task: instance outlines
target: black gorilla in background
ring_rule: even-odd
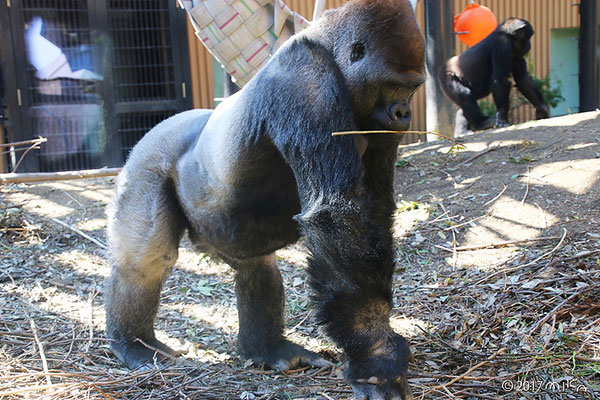
[[[406,340],[392,330],[389,323],[392,300],[392,277],[395,257],[391,229],[395,207],[393,179],[399,135],[332,136],[332,132],[369,129],[407,130],[410,119],[409,99],[424,80],[424,42],[408,0],[354,0],[328,13],[285,44],[247,86],[214,109],[183,112],[157,125],[137,144],[119,177],[115,199],[109,211],[108,231],[112,272],[106,291],[107,332],[114,354],[132,369],[151,362],[157,350],[174,355],[174,351],[156,339],[153,328],[162,284],[177,258],[179,241],[185,231],[202,250],[226,261],[236,272],[236,290],[239,319],[238,349],[243,356],[273,368],[290,369],[302,364],[320,366],[328,363],[319,356],[284,338],[284,288],[274,252],[304,235],[311,254],[308,271],[317,321],[333,341],[345,351],[345,373],[359,399],[412,399],[405,376],[410,352]]]
[[[439,73],[438,77],[443,90],[450,99],[460,107],[456,115],[455,136],[460,136],[470,129],[474,131],[494,127],[508,126],[509,98],[511,87],[510,77],[512,76],[518,89],[535,108],[537,119],[550,117],[541,93],[528,73],[525,56],[531,48],[530,39],[534,33],[532,26],[528,21],[511,17],[500,24],[497,29],[480,42],[459,55],[449,59]],[[497,117],[484,117],[476,101],[487,96],[491,91],[497,110]]]

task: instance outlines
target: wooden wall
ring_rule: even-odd
[[[493,10],[499,22],[511,16],[527,19],[531,22],[536,32],[533,38],[531,55],[534,66],[535,75],[542,78],[549,74],[550,46],[550,33],[553,28],[579,27],[578,8],[573,0],[479,0],[478,3],[486,6]],[[191,64],[193,104],[197,108],[210,108],[214,107],[213,95],[214,91],[212,75],[212,58],[195,36],[192,28],[188,20],[188,36]],[[412,103],[414,117],[411,129],[424,130],[426,125],[425,110],[425,91],[422,87],[414,96]],[[314,0],[287,0],[286,4],[293,10],[308,18],[312,18]],[[533,118],[535,110],[529,105],[525,105],[511,112],[510,118],[514,122],[522,122]],[[417,18],[421,26],[424,27],[424,7],[421,0],[416,9]],[[469,0],[455,0],[455,15],[463,10]],[[328,8],[338,7],[348,0],[327,0],[326,4]],[[456,37],[456,48],[457,54],[463,51],[467,48]]]

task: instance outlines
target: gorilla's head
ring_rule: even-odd
[[[336,60],[345,78],[351,95],[356,123],[360,129],[373,130],[408,130],[411,114],[409,103],[412,96],[424,81],[425,43],[416,21],[413,9],[408,0],[354,0],[340,8],[326,13],[319,23],[319,29],[323,30]]]
[[[509,35],[510,36],[513,48],[513,55],[519,57],[523,57],[530,51],[531,47],[530,40],[534,33],[533,27],[527,20],[511,17],[499,24],[499,30]]]

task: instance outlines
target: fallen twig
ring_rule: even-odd
[[[555,307],[544,317],[535,324],[530,330],[529,335],[531,335],[542,325],[555,314],[567,303],[574,298],[583,293],[593,288],[597,287],[600,283],[583,287],[565,299],[559,304]]]
[[[121,168],[102,168],[100,169],[86,170],[43,173],[12,173],[0,174],[0,183],[15,183],[38,182],[61,180],[82,179],[115,176],[121,171]]]
[[[498,271],[482,279],[475,283],[477,285],[489,280],[497,275],[504,274],[517,271],[527,267],[535,264],[542,259],[552,254],[559,249],[567,235],[567,230],[563,227],[563,233],[558,244],[554,248],[548,252],[543,254],[532,261],[524,264]],[[555,237],[548,237],[544,238],[537,238],[540,240],[552,240],[557,238]]]
[[[529,193],[530,187],[530,169],[528,165],[527,179],[526,190],[526,191],[523,198],[521,202],[521,205],[524,205]]]
[[[48,141],[47,140],[47,139],[42,137],[38,137],[40,138],[30,140],[15,142],[8,143],[4,143],[0,144],[0,148],[3,148],[21,146],[35,144],[40,144]]]
[[[106,250],[108,247],[105,243],[99,240],[74,227],[67,224],[66,223],[55,218],[51,218],[51,220],[62,226],[67,228],[88,240],[92,242],[103,249]]]
[[[457,163],[457,167],[460,167],[465,165],[486,154],[493,151],[498,149],[501,146],[492,146],[494,147],[489,147],[489,148],[477,154],[458,164]]]
[[[33,335],[39,351],[43,369],[48,387],[52,387],[52,381],[50,377],[46,358],[44,349],[42,344],[39,338],[37,333],[37,329],[35,323],[30,317],[29,320]]]
[[[481,245],[466,246],[458,247],[451,249],[438,245],[434,246],[449,252],[456,251],[467,251],[483,249],[489,248],[493,248],[504,247],[517,244],[528,243],[532,243],[542,241],[552,240],[559,239],[559,237],[554,236],[552,237],[544,237],[527,239],[519,240],[505,241],[496,243],[492,243]]]
[[[491,215],[490,214],[486,214],[472,219],[468,221],[452,226],[447,227],[442,230],[446,231],[456,229],[461,227],[472,223],[476,221],[487,217]]]
[[[472,211],[472,214],[476,213],[483,208],[492,203],[502,196],[506,190],[507,190],[508,186],[504,185],[504,187],[500,193],[493,198],[482,205],[477,207],[476,209]]]
[[[592,250],[590,251],[583,251],[576,254],[572,256],[553,260],[548,266],[554,265],[554,264],[562,262],[575,260],[578,259],[585,258],[598,254],[600,254],[600,250]]]
[[[450,386],[455,383],[469,375],[472,372],[481,367],[485,365],[489,362],[493,360],[499,355],[505,352],[508,349],[505,347],[503,347],[490,356],[487,360],[480,362],[467,370],[466,372],[459,376],[453,379],[449,382],[445,384],[440,385],[439,388]]]

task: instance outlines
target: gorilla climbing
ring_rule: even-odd
[[[440,70],[438,76],[442,89],[449,98],[460,107],[456,115],[455,136],[461,136],[468,131],[508,126],[509,98],[512,85],[509,79],[512,75],[517,88],[536,109],[536,119],[549,118],[549,112],[541,93],[528,73],[525,56],[531,48],[530,39],[534,33],[531,24],[525,20],[512,17],[503,22],[487,37],[461,54],[448,60],[445,67]],[[487,96],[491,91],[497,110],[496,117],[484,117],[476,101]]]
[[[242,356],[269,367],[285,370],[301,365],[324,366],[329,362],[284,338],[284,288],[274,252],[304,236],[309,249],[308,278],[317,322],[344,353],[344,372],[358,399],[412,399],[406,377],[410,353],[407,341],[391,329],[389,322],[395,254],[391,229],[395,206],[393,180],[399,135],[383,134],[332,136],[335,131],[374,130],[408,130],[411,115],[409,105],[412,95],[424,81],[425,44],[409,0],[353,0],[340,8],[327,12],[304,31],[290,39],[243,89],[227,99],[214,110],[192,110],[173,116],[154,127],[136,145],[118,179],[115,198],[108,212],[109,253],[112,272],[106,287],[106,330],[113,353],[130,368],[141,367],[163,353],[176,353],[155,338],[154,327],[162,284],[177,258],[179,242],[185,232],[200,249],[227,262],[235,271],[235,288],[239,318],[238,350]]]

